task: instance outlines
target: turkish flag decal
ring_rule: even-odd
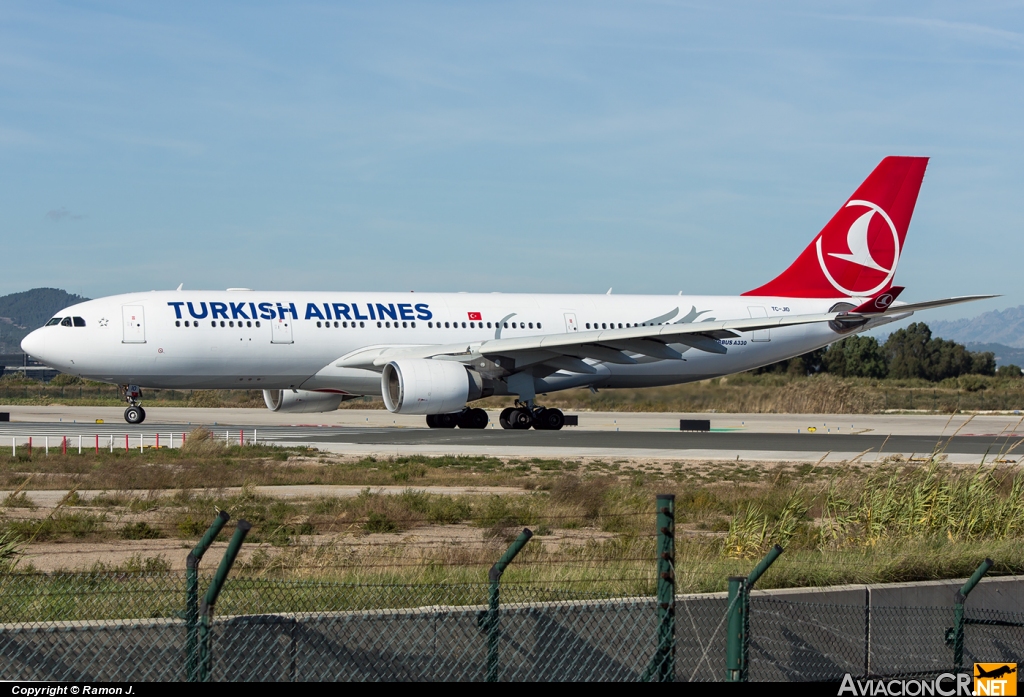
[[[471,320],[478,321],[482,319],[482,316],[480,312],[468,312],[468,319]]]

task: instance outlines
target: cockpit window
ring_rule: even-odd
[[[73,317],[73,323],[75,327],[85,327],[86,325],[84,318],[75,316],[77,317]]]
[[[52,318],[47,322],[45,326],[49,326],[58,325],[61,321],[62,318],[58,317],[53,317],[55,318]]]
[[[71,317],[66,317],[60,322],[60,326],[69,327],[73,326]]]

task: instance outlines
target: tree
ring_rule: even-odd
[[[939,338],[932,338],[930,329],[923,323],[913,323],[906,328],[893,332],[882,348],[888,363],[888,377],[902,379],[918,378],[935,381],[967,374],[993,375],[995,371],[994,353],[988,352],[970,352],[961,344]]]
[[[898,330],[892,333],[883,346],[883,350],[888,366],[888,377],[897,379],[920,378],[927,379],[928,367],[930,360],[928,345],[931,340],[931,330],[923,323],[913,323],[906,328]]]
[[[824,370],[832,374],[843,377],[885,378],[888,373],[888,366],[882,348],[874,337],[860,336],[855,335],[831,345],[824,354],[822,361]]]
[[[1014,364],[1000,366],[996,371],[995,375],[1000,378],[1018,379],[1022,377],[1022,369],[1018,366]]]

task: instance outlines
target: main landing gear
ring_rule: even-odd
[[[531,407],[527,404],[517,403],[517,406],[504,409],[499,416],[499,422],[504,429],[521,430],[526,430],[532,427],[536,430],[559,430],[564,426],[565,418],[561,410],[553,408]]]
[[[485,410],[478,408],[467,408],[460,412],[431,415],[426,416],[427,425],[431,428],[453,428],[457,426],[462,429],[485,429],[490,421]]]
[[[122,396],[129,405],[124,412],[124,417],[127,423],[132,424],[140,424],[146,419],[146,412],[140,405],[142,397],[141,388],[135,385],[121,385],[120,388]]]

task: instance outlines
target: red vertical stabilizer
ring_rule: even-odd
[[[817,298],[831,298],[847,296],[873,296],[891,287],[929,158],[891,156],[883,160],[832,218],[792,265],[770,282],[742,295]]]

